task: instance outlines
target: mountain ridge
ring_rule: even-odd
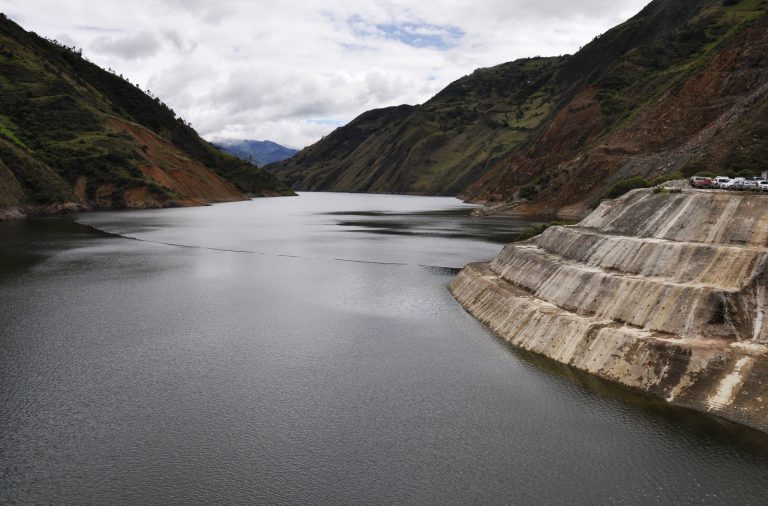
[[[301,190],[362,191],[457,195],[470,201],[514,213],[556,215],[572,218],[584,216],[612,186],[629,178],[682,177],[698,172],[750,172],[768,157],[768,125],[759,111],[768,111],[764,82],[768,79],[768,35],[765,0],[742,0],[726,4],[721,0],[654,0],[631,19],[599,36],[575,54],[562,57],[524,59],[477,71],[456,81],[421,106],[412,106],[407,116],[395,115],[396,120],[382,125],[366,124],[365,114],[289,160],[266,167]],[[379,117],[395,113],[392,109],[379,111]]]
[[[5,218],[31,214],[103,208],[163,207],[243,200],[253,196],[286,195],[294,193],[275,177],[248,163],[222,153],[205,141],[167,106],[119,76],[104,70],[85,59],[79,51],[28,32],[2,14],[0,18],[0,181],[0,207]]]
[[[532,130],[544,119],[547,109],[545,97],[534,84],[549,81],[558,58],[535,57],[477,71],[454,82],[424,104],[417,106],[404,105],[364,112],[344,127],[339,128],[317,143],[301,151],[290,160],[269,165],[265,168],[302,190],[355,191],[382,193],[454,194],[463,189],[507,149],[511,149],[526,141]],[[508,130],[498,126],[505,121],[513,124]],[[499,91],[506,87],[512,90],[501,95]]]
[[[214,146],[243,160],[248,161],[260,167],[268,164],[285,160],[296,154],[299,150],[283,146],[275,142],[267,140],[262,141],[256,140],[243,139],[239,140],[232,140],[213,142]]]

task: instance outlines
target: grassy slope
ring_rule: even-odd
[[[538,125],[546,119],[552,109],[552,89],[549,85],[560,58],[536,58],[523,60],[477,71],[455,82],[421,107],[402,106],[367,112],[287,161],[267,166],[267,170],[279,175],[299,189],[440,194],[455,194],[472,182],[495,160],[525,142]]]
[[[521,209],[551,213],[571,204],[578,212],[621,179],[640,175],[648,177],[680,172],[687,176],[695,170],[686,164],[701,158],[712,171],[721,172],[726,138],[743,146],[741,153],[754,164],[766,139],[758,117],[746,115],[737,122],[724,122],[715,136],[706,130],[736,109],[743,97],[760,90],[759,83],[768,77],[768,62],[759,60],[766,44],[765,22],[767,2],[763,0],[743,0],[734,6],[724,6],[721,0],[690,0],[685,2],[655,1],[635,18],[597,39],[569,61],[558,76],[560,82],[574,82],[577,92],[591,91],[596,112],[592,117],[595,127],[576,144],[567,142],[566,126],[575,119],[567,112],[572,103],[566,104],[555,122],[544,125],[535,143],[527,150],[511,154],[491,170],[466,193],[472,200],[488,202],[523,201]],[[618,53],[586,74],[578,71],[610,48],[619,48]],[[653,27],[663,27],[658,33],[648,36]]]
[[[332,149],[324,139],[287,162],[270,165],[267,169],[286,178],[297,188],[352,191],[387,191],[435,194],[459,194],[511,153],[524,149],[545,130],[562,107],[587,83],[595,81],[619,57],[633,48],[675,30],[699,8],[700,0],[665,0],[655,2],[634,19],[604,35],[575,55],[567,57],[525,59],[480,70],[453,83],[424,105],[414,108],[407,118],[395,117],[381,124],[366,124],[367,116],[363,115],[351,124],[332,133],[334,139],[349,137],[358,140],[344,144],[334,140]],[[360,139],[360,131],[369,133]]]
[[[353,191],[389,191],[464,195],[479,202],[530,202],[542,205],[528,207],[533,211],[555,212],[563,205],[581,206],[623,177],[660,175],[680,170],[687,160],[699,158],[710,164],[726,159],[754,166],[765,153],[765,124],[755,112],[725,127],[720,137],[731,140],[730,153],[706,152],[685,144],[729,110],[743,95],[755,91],[755,83],[728,84],[727,73],[762,75],[753,63],[738,64],[738,58],[728,56],[728,51],[749,45],[740,37],[765,16],[766,0],[743,0],[725,7],[722,0],[654,0],[635,17],[598,37],[576,54],[565,58],[523,60],[479,71],[456,82],[421,107],[381,111],[371,118],[367,113],[286,163],[271,165],[267,169],[286,176],[299,188]],[[718,61],[724,77],[709,83],[703,74]],[[662,164],[652,154],[674,152],[674,163]],[[661,103],[670,110],[667,118],[658,108]]]
[[[93,198],[106,185],[116,190],[112,204],[120,206],[120,192],[134,188],[148,188],[158,202],[186,197],[147,177],[140,168],[152,163],[134,137],[110,125],[110,118],[118,118],[126,124],[137,123],[170,141],[178,158],[187,157],[200,163],[234,184],[243,194],[288,193],[285,186],[269,174],[233,157],[221,153],[201,138],[158,99],[153,99],[125,80],[93,65],[71,50],[27,32],[3,16],[0,23],[0,159],[6,175],[13,173],[13,180],[6,179],[0,187],[0,207],[53,203],[79,200],[73,191],[78,178],[87,181],[86,200]]]

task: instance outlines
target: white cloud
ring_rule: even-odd
[[[368,109],[390,105],[422,103],[453,80],[481,68],[528,56],[572,53],[596,36],[640,10],[647,0],[590,0],[566,2],[559,0],[479,0],[471,3],[446,0],[329,0],[318,2],[245,0],[135,0],[129,4],[115,0],[88,1],[84,0],[0,0],[0,8],[28,29],[70,43],[77,41],[89,58],[104,67],[110,67],[153,92],[209,139],[241,138],[268,139],[295,147],[307,145]]]
[[[59,33],[53,38],[60,43],[65,45],[69,47],[75,47],[75,48],[79,47],[77,41],[67,34],[63,33]]]
[[[146,31],[142,31],[134,34],[120,37],[112,37],[102,36],[95,39],[91,42],[90,47],[98,54],[108,57],[114,56],[123,60],[135,60],[147,58],[155,55],[159,50],[161,45],[158,39],[152,34]]]

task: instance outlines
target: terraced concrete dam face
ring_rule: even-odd
[[[638,189],[621,198],[604,203],[577,226],[553,227],[530,241],[509,245],[490,263],[468,265],[451,283],[450,291],[466,309],[509,343],[630,387],[640,389],[679,405],[710,412],[764,430],[768,430],[768,338],[766,328],[768,241],[768,196],[692,190],[673,194]]]

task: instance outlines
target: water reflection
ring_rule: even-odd
[[[765,436],[716,419],[670,407],[544,359],[509,348],[462,310],[445,288],[464,263],[492,257],[501,249],[497,236],[529,225],[515,220],[488,221],[467,216],[471,208],[453,199],[319,194],[200,208],[87,214],[77,224],[66,218],[0,224],[0,427],[0,503],[542,503],[760,503],[767,492],[768,453]],[[372,233],[364,222],[391,222],[377,227],[418,232],[410,235]]]

